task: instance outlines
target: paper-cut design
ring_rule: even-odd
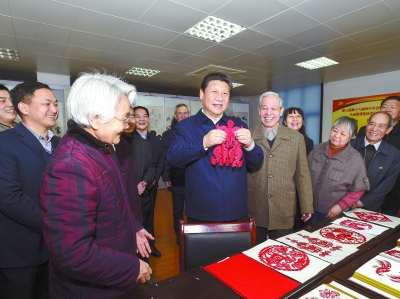
[[[303,252],[294,248],[284,245],[271,245],[273,246],[268,246],[260,250],[258,258],[264,263],[272,268],[277,270],[294,271],[299,271],[303,269],[309,265],[310,261],[307,255]]]
[[[326,250],[324,251],[319,247],[315,245],[304,242],[300,242],[300,241],[294,239],[286,238],[288,240],[292,242],[293,243],[295,243],[298,248],[304,250],[317,254],[322,257],[330,255],[330,251]]]
[[[340,225],[346,227],[351,228],[357,230],[371,230],[373,226],[372,225],[368,223],[360,222],[348,219],[340,222]]]
[[[323,289],[325,290],[320,290],[319,292],[321,297],[324,298],[338,299],[340,298],[340,294],[339,292],[328,289]]]
[[[223,166],[240,167],[243,165],[243,161],[242,154],[243,156],[242,148],[242,144],[238,141],[236,139],[234,132],[241,128],[235,126],[234,128],[234,123],[231,119],[227,121],[228,126],[222,126],[216,125],[217,129],[223,130],[227,134],[225,142],[219,145],[215,146],[213,153],[215,155],[210,158],[211,165],[217,166],[215,165]]]
[[[368,221],[385,222],[392,222],[392,220],[391,220],[383,214],[378,212],[354,212],[355,215],[362,220]]]
[[[396,258],[397,259],[399,259],[400,261],[400,250],[392,249],[394,250],[390,250],[385,252],[384,253]]]
[[[390,272],[391,266],[390,262],[385,260],[375,260],[378,262],[379,266],[378,265],[374,265],[373,268],[377,268],[376,269],[375,273],[382,277],[382,273],[389,272]]]
[[[400,275],[388,275],[390,274],[386,275],[389,277],[391,281],[398,283],[400,283]]]
[[[326,227],[320,230],[320,235],[326,238],[335,240],[336,241],[343,244],[362,244],[366,241],[366,237],[361,234],[354,231],[348,230],[349,229],[330,227]]]
[[[320,238],[315,238],[305,235],[299,234],[299,236],[300,236],[307,239],[309,243],[317,245],[325,248],[329,248],[329,250],[334,251],[343,249],[340,247],[342,246],[336,246],[332,243],[328,241],[319,239]]]

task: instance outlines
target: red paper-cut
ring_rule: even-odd
[[[390,250],[385,252],[384,253],[394,257],[398,259],[400,259],[400,250],[392,249],[394,250]]]
[[[384,222],[392,222],[392,220],[391,220],[383,214],[378,212],[354,212],[354,213],[359,219],[367,221]]]
[[[366,237],[361,234],[357,232],[342,228],[327,227],[320,229],[320,235],[325,238],[332,239],[340,243],[345,244],[362,244],[366,241]]]
[[[373,268],[377,268],[375,272],[380,276],[382,276],[382,274],[380,273],[390,272],[391,266],[390,262],[383,260],[375,260],[378,262],[379,266],[377,265],[373,266]]]
[[[372,225],[368,223],[360,222],[348,219],[349,220],[344,220],[340,222],[340,225],[343,226],[354,229],[359,230],[370,230],[374,227]]]
[[[330,255],[330,252],[328,251],[324,251],[319,247],[315,245],[304,242],[299,241],[294,239],[286,238],[288,240],[292,242],[293,243],[295,243],[298,248],[317,254],[317,253],[322,257],[329,255]]]
[[[259,259],[264,263],[270,267],[277,270],[294,271],[299,271],[304,269],[309,265],[310,261],[307,255],[303,252],[289,246],[283,245],[272,245],[264,248],[259,252]]]
[[[388,275],[390,274],[386,275],[390,278],[390,280],[394,281],[392,282],[400,283],[400,275]]]
[[[340,298],[340,294],[339,292],[328,289],[324,289],[326,290],[319,290],[320,295],[322,298],[337,299],[335,298],[339,299]]]
[[[234,132],[241,128],[235,126],[234,128],[234,123],[231,119],[227,121],[228,126],[222,126],[216,125],[217,129],[223,130],[227,134],[225,142],[219,145],[216,145],[213,151],[213,155],[210,159],[211,164],[215,166],[217,165],[221,166],[241,167],[243,164],[243,160],[242,144],[238,141],[236,139]]]
[[[300,236],[307,239],[309,243],[317,245],[325,248],[329,248],[332,251],[340,250],[343,248],[340,246],[336,246],[332,243],[328,241],[319,239],[320,238],[313,238],[309,236],[305,235],[297,234]]]

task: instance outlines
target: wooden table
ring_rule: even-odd
[[[201,268],[197,268],[180,274],[152,285],[140,287],[137,289],[115,299],[166,299],[170,298],[177,299],[181,298],[190,299],[219,298],[229,299],[232,298],[242,298],[223,283],[206,271]],[[380,252],[390,249],[396,246],[396,240],[400,238],[400,225],[397,228],[388,230],[364,244],[360,246],[358,251],[338,263],[329,266],[316,275],[282,298],[289,299],[293,299],[307,293],[317,286],[323,283],[328,283],[334,280],[370,298],[383,298],[383,297],[362,288],[347,279],[352,276],[356,269]],[[333,220],[331,219],[307,228],[308,231],[314,231],[328,225]],[[237,275],[241,275],[240,268]]]

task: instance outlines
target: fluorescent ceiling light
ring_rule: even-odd
[[[316,59],[315,59],[299,63],[295,64],[298,66],[312,70],[313,69],[321,68],[322,67],[326,67],[331,65],[338,64],[338,62],[332,60],[325,57],[321,57]]]
[[[4,48],[0,48],[0,59],[11,60],[19,60],[19,54],[17,50]]]
[[[234,88],[239,87],[244,85],[245,84],[235,83],[232,82],[233,89]]]
[[[127,74],[140,76],[144,76],[151,77],[156,74],[160,72],[161,71],[148,69],[134,67],[132,68],[126,72]]]
[[[185,33],[190,35],[212,41],[216,42],[220,42],[246,29],[245,27],[214,17],[208,16],[203,20],[187,30]]]

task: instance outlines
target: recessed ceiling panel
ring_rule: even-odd
[[[17,50],[17,44],[16,40],[14,36],[4,35],[0,35],[0,48],[4,48]]]
[[[201,52],[197,55],[221,61],[224,61],[244,53],[245,52],[236,49],[225,46],[218,44]]]
[[[134,59],[137,60],[137,58],[145,59],[147,58],[153,53],[159,49],[159,48],[143,44],[137,43],[121,40],[115,47],[113,51],[113,53],[122,54],[122,55],[131,56],[133,60]]]
[[[353,49],[361,46],[362,45],[346,37],[342,37],[337,39],[311,47],[308,48],[308,50],[316,53],[321,55],[322,56],[326,56],[332,54],[341,52]]]
[[[178,63],[185,59],[186,59],[192,55],[186,53],[175,51],[163,49],[160,49],[156,51],[151,55],[147,58],[154,60],[158,60],[171,63]]]
[[[22,38],[17,38],[17,42],[19,51],[24,51],[28,52],[44,54],[48,55],[61,56],[63,55],[65,49],[65,45],[45,42]]]
[[[273,37],[280,39],[284,38],[305,30],[316,26],[320,24],[320,23],[301,13],[293,9],[288,10],[283,12],[252,27],[253,29],[261,32]]]
[[[336,31],[324,25],[318,25],[318,26],[308,29],[286,38],[283,40],[285,41],[302,48],[306,48],[315,45],[323,43],[343,36]]]
[[[318,54],[305,50],[301,50],[284,56],[281,56],[278,58],[277,59],[284,62],[291,64],[295,64],[301,62],[306,61],[320,57]]]
[[[172,50],[179,51],[191,54],[196,54],[216,44],[214,43],[206,40],[183,34],[182,34],[164,46],[163,48]]]
[[[136,23],[122,38],[122,39],[150,45],[154,46],[161,47],[179,35],[180,33],[152,26],[146,25],[147,24]]]
[[[257,49],[252,51],[252,53],[259,55],[265,58],[271,59],[289,54],[297,51],[301,49],[301,48],[279,40],[280,41],[277,41]]]
[[[247,29],[221,42],[221,44],[225,45],[244,51],[251,51],[268,44],[277,40],[272,37],[266,35],[255,31],[251,29]]]
[[[68,45],[78,47],[103,51],[110,52],[114,49],[119,40],[113,38],[92,34],[78,31],[74,30],[71,30],[70,37],[68,41]]]

